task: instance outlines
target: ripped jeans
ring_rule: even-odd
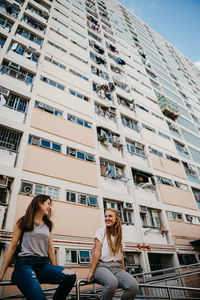
[[[76,280],[76,274],[71,275],[65,274],[62,272],[65,268],[61,266],[53,265],[50,264],[48,258],[30,256],[28,257],[19,257],[12,275],[12,282],[16,285],[26,298],[26,300],[46,300],[45,296],[40,285],[42,283],[55,284],[59,285],[54,295],[53,300],[65,300],[67,296],[71,290]]]

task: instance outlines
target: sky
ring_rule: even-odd
[[[117,0],[120,2],[127,8],[168,41],[200,68],[200,0]]]

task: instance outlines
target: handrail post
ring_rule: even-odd
[[[170,288],[171,287],[167,287],[168,297],[169,295],[169,300],[173,300]]]

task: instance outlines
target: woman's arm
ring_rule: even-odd
[[[2,280],[4,275],[11,260],[16,249],[18,241],[19,241],[21,234],[21,230],[16,224],[13,231],[13,236],[7,252],[5,256],[4,260],[0,274],[0,281]]]
[[[101,255],[101,251],[102,245],[98,239],[96,237],[95,242],[95,249],[94,256],[90,270],[87,278],[89,283],[89,281],[91,281],[94,274],[94,272],[96,268],[98,262]]]
[[[124,258],[124,254],[121,261],[122,269],[125,270],[126,268],[125,267]]]
[[[50,235],[49,245],[48,252],[48,256],[50,261],[52,265],[56,265],[56,258],[55,251],[53,245],[53,234],[51,230]]]

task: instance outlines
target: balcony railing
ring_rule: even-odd
[[[25,71],[19,70],[21,69],[17,70],[16,70],[11,67],[4,65],[2,65],[1,68],[1,72],[10,76],[19,80],[23,81],[27,84],[32,84],[33,80],[33,75]]]

